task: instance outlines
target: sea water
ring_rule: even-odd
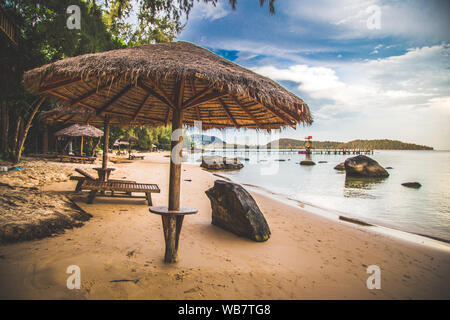
[[[377,161],[381,166],[394,168],[387,171],[391,174],[387,179],[346,178],[345,173],[333,169],[337,164],[354,155],[326,155],[314,154],[310,156],[316,165],[312,166],[302,166],[298,163],[306,156],[290,150],[255,151],[251,150],[214,150],[208,150],[203,155],[224,155],[228,157],[241,157],[244,168],[234,171],[227,171],[219,173],[238,183],[258,186],[275,193],[304,203],[375,224],[450,241],[450,151],[375,151],[370,157]],[[417,182],[422,184],[421,189],[413,189],[402,186],[403,182]],[[202,153],[188,154],[187,162],[198,163]]]

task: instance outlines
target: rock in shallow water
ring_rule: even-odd
[[[389,173],[383,167],[379,165],[377,161],[374,160],[369,157],[362,155],[357,156],[346,159],[344,163],[345,166],[346,176],[365,177],[388,177]]]
[[[243,165],[237,158],[233,158],[229,159],[225,157],[217,156],[203,156],[202,159],[201,167],[211,170],[221,170],[240,169],[244,166]]]
[[[315,162],[311,160],[304,160],[300,162],[300,165],[306,165],[308,166],[315,165]]]
[[[420,183],[416,182],[405,182],[407,183],[402,183],[402,187],[403,186],[410,188],[416,188],[416,189],[421,187],[422,185]]]
[[[249,193],[240,185],[222,180],[216,180],[213,187],[205,192],[211,202],[212,212],[212,224],[229,231],[239,236],[245,237],[252,240],[260,242],[268,240],[271,233],[267,222],[255,201]]]

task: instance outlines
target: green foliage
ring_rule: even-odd
[[[99,52],[122,47],[123,43],[113,38],[102,21],[102,10],[93,3],[81,0],[0,0],[2,8],[15,24],[20,33],[18,47],[7,46],[4,50],[0,50],[0,85],[1,99],[7,103],[11,124],[17,122],[18,116],[22,117],[26,122],[29,117],[30,104],[36,97],[24,90],[21,83],[23,71],[67,57],[74,56],[86,53]],[[81,30],[69,30],[66,26],[67,15],[66,10],[69,5],[79,5],[81,13]],[[47,101],[41,108],[48,109],[55,105]]]
[[[102,2],[97,1],[103,5],[105,11],[104,20],[110,31],[115,37],[120,38],[129,46],[173,41],[176,36],[186,25],[182,22],[188,20],[189,14],[196,2],[203,2],[216,6],[218,0],[110,0]],[[269,9],[271,14],[275,13],[274,0],[259,0],[261,7],[265,2],[269,2]],[[233,9],[236,9],[237,0],[228,0]],[[137,23],[132,24],[129,20],[137,20]],[[91,0],[95,4],[96,0]]]
[[[1,7],[12,19],[20,33],[18,48],[2,40],[2,50],[0,50],[0,84],[1,100],[6,101],[9,111],[10,124],[16,123],[19,116],[25,121],[29,120],[30,103],[37,98],[25,91],[21,84],[23,72],[30,69],[68,57],[89,53],[101,52],[113,49],[150,43],[172,41],[183,28],[193,6],[200,1],[216,5],[218,0],[61,0],[0,0]],[[127,132],[139,137],[139,145],[141,149],[149,150],[153,144],[162,149],[170,149],[171,139],[171,128],[134,128]],[[81,30],[71,30],[66,27],[67,15],[66,10],[71,5],[77,5],[81,11]],[[111,129],[111,146],[117,138],[127,133],[121,129]],[[259,0],[261,7],[267,2],[271,13],[274,13],[274,0]],[[47,101],[40,108],[49,109],[55,107],[54,103]],[[230,4],[234,10],[238,0],[229,0]],[[184,145],[189,146],[191,141],[185,136]],[[138,22],[130,23],[134,19]],[[37,150],[37,141],[34,149]]]
[[[121,138],[126,138],[130,136],[133,136],[139,139],[137,146],[133,146],[133,148],[137,148],[143,150],[152,150],[152,145],[154,145],[159,149],[166,150],[170,150],[171,146],[171,140],[172,130],[170,125],[166,127],[162,126],[153,128],[154,127],[146,127],[144,126],[131,128],[127,128],[111,127],[110,140],[110,148],[111,148],[115,140]],[[191,141],[190,137],[183,133],[183,147],[191,147]]]

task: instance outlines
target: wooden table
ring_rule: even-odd
[[[109,180],[109,177],[112,171],[116,170],[115,168],[111,167],[109,168],[104,169],[102,168],[92,168],[97,171],[99,178],[100,181],[105,181]]]
[[[162,220],[165,242],[165,263],[173,263],[177,261],[178,257],[178,253],[179,239],[181,231],[183,220],[185,215],[195,214],[199,211],[197,209],[188,207],[182,207],[178,210],[169,210],[167,206],[154,206],[149,209],[151,213],[157,214],[162,216]]]

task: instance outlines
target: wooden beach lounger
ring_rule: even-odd
[[[106,182],[98,181],[87,180],[83,185],[83,189],[91,191],[88,198],[88,203],[92,204],[95,198],[98,194],[100,192],[110,191],[112,197],[127,197],[142,198],[146,198],[149,206],[153,206],[152,202],[151,193],[160,193],[159,187],[155,184],[133,183],[128,183],[112,181],[110,180]],[[133,192],[138,193],[145,193],[145,197],[135,196],[132,195]],[[116,195],[115,196],[114,192],[125,192],[124,194]],[[102,193],[101,196],[105,196]]]
[[[87,180],[93,181],[97,181],[99,180],[87,172],[81,169],[77,168],[74,170],[76,171],[82,175],[82,177],[78,176],[72,176],[71,175],[70,180],[74,180],[78,181],[78,182],[75,189],[76,192],[82,191],[84,182]],[[123,180],[119,180],[111,179],[107,181],[115,182],[132,183],[136,183],[135,181]]]
[[[130,154],[129,156],[129,160],[139,159],[143,160],[144,158],[144,156],[142,155],[134,155]]]

